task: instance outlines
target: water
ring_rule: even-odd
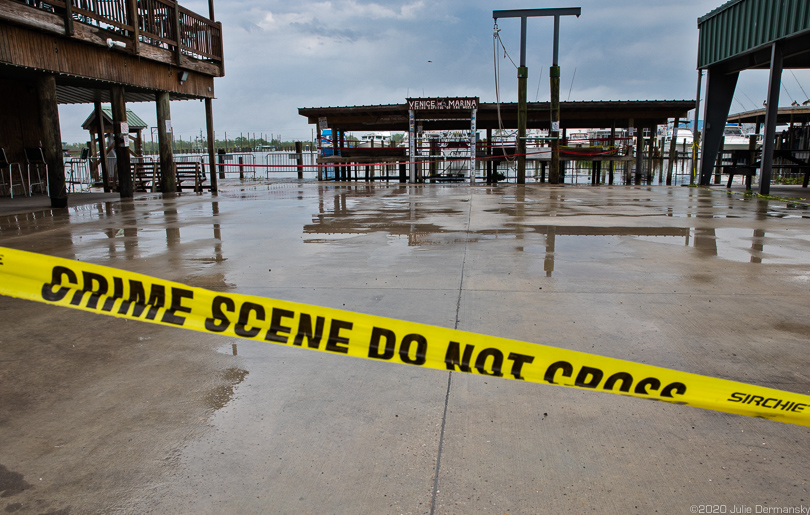
[[[271,179],[298,179],[297,157],[294,152],[275,151],[271,152],[243,152],[226,154],[222,164],[217,168],[224,171],[226,179],[260,180]],[[614,161],[613,184],[618,185],[642,184],[647,185],[665,185],[669,159],[653,161],[651,170],[649,161],[645,159],[643,165],[644,169],[638,181],[635,172],[635,161]],[[87,163],[75,158],[66,159],[66,177],[72,192],[88,189],[92,183]],[[587,161],[566,161],[562,183],[569,184],[591,184],[591,163]],[[333,180],[335,167],[316,165],[317,153],[304,151],[302,155],[303,165],[303,180],[317,180],[319,168],[327,180]],[[388,173],[382,165],[372,166],[361,165],[348,167],[348,174],[353,179],[364,180],[367,168],[376,177],[389,175],[392,182],[398,180],[398,168],[394,165],[388,165]],[[673,169],[672,185],[689,184],[692,165],[691,159],[677,159]],[[528,160],[526,166],[526,183],[547,182],[547,172],[544,182],[539,161]],[[517,177],[516,162],[498,164],[493,171],[504,174],[502,182],[515,183]],[[208,154],[191,153],[174,155],[177,162],[208,162]],[[485,161],[479,160],[476,167],[476,182],[485,182]],[[601,184],[609,184],[609,162],[603,162],[601,173]],[[458,172],[468,181],[469,168],[465,159],[462,168],[452,172]],[[156,161],[159,157],[150,155],[132,160]],[[744,177],[737,177],[734,184],[743,184]],[[114,165],[115,159],[107,160],[111,169]],[[447,164],[439,163],[440,170]],[[718,183],[727,181],[724,177]]]

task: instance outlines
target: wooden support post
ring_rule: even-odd
[[[295,141],[295,148],[297,167],[297,178],[302,181],[303,177],[303,142],[299,141]]]
[[[124,88],[121,86],[112,86],[110,91],[112,110],[114,142],[114,148],[116,156],[116,162],[118,186],[121,198],[132,198],[134,194],[131,170],[131,163],[129,150],[127,142],[128,138],[128,129],[126,107],[124,95]]]
[[[486,132],[486,154],[488,158],[486,161],[486,183],[491,185],[492,181],[492,158],[491,160],[492,152],[492,129],[487,127]]]
[[[182,31],[181,22],[180,7],[179,3],[175,3],[174,8],[174,19],[173,19],[175,31],[176,41],[175,52],[175,56],[176,64],[180,65],[182,62]]]
[[[106,137],[103,111],[100,100],[97,98],[94,104],[98,134],[98,148],[102,177],[101,179],[104,192],[110,192],[109,182],[110,176],[108,167]]]
[[[171,143],[171,126],[170,97],[168,92],[160,92],[156,94],[156,106],[158,133],[159,159],[161,176],[160,191],[165,194],[175,192],[177,187],[175,165],[173,158],[173,151]]]
[[[636,155],[635,184],[640,184],[642,176],[643,170],[643,127],[639,127],[636,132]]]
[[[143,156],[143,144],[142,129],[137,129],[134,139],[135,146],[134,153],[136,156],[141,157]]]
[[[550,69],[551,126],[550,135],[552,136],[551,145],[551,155],[549,175],[549,182],[552,184],[557,184],[561,182],[560,157],[560,122],[559,90],[560,82],[560,66],[552,66]]]
[[[95,157],[98,147],[95,133],[91,131],[90,136],[91,138],[88,144],[90,155],[88,162],[90,170],[91,180],[94,184],[99,182],[99,170],[100,160],[96,161]]]
[[[748,165],[753,166],[756,162],[756,157],[757,135],[753,134],[749,136],[749,148]],[[746,176],[746,190],[752,190],[752,185],[753,173]]]
[[[656,130],[656,126],[651,126],[649,129],[650,132],[648,140],[648,154],[647,158],[648,164],[646,179],[649,184],[651,182],[654,175],[654,167],[653,167],[655,152],[656,148],[654,139]]]
[[[666,185],[672,185],[673,168],[677,157],[677,141],[679,118],[675,116],[674,120],[669,151],[669,159],[667,172]]]
[[[140,53],[139,46],[139,29],[140,31],[139,23],[138,0],[127,0],[128,22],[133,28],[131,35],[133,54],[137,55]],[[66,4],[70,4],[71,0],[66,0]]]
[[[428,176],[434,176],[438,175],[438,164],[437,162],[440,155],[439,145],[439,141],[438,137],[433,137],[433,136],[428,139],[430,160]]]
[[[51,206],[55,208],[62,208],[67,207],[67,195],[63,155],[62,150],[58,108],[56,94],[56,87],[55,76],[50,74],[44,74],[37,79],[37,91],[40,108],[40,116],[43,133],[42,149],[47,166],[47,173],[48,193],[51,199]]]
[[[613,185],[614,177],[614,169],[615,163],[612,159],[609,163],[608,180],[608,185]],[[614,119],[611,126],[610,139],[610,147],[612,150],[615,146],[615,135],[616,123]]]
[[[516,180],[517,184],[525,184],[526,142],[527,118],[527,84],[528,68],[522,65],[518,70],[518,129],[516,146],[517,160],[517,176]],[[525,19],[521,20],[525,23]]]
[[[65,25],[65,34],[68,36],[74,36],[74,29],[72,13],[72,0],[66,0],[65,3],[64,19]]]
[[[210,175],[211,193],[216,195],[218,190],[216,168],[214,164],[215,162],[215,137],[213,117],[213,110],[212,99],[209,97],[205,99],[206,123],[208,147],[208,158]]]
[[[715,169],[714,184],[721,184],[722,166],[723,161],[724,145],[725,137],[723,136],[720,141],[719,148],[716,158]]]

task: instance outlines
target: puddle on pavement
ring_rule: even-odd
[[[232,367],[222,371],[222,379],[225,383],[218,386],[210,390],[205,397],[206,405],[210,410],[215,411],[220,410],[229,403],[234,396],[236,387],[243,382],[245,378],[250,372],[236,367]]]
[[[310,209],[309,222],[303,225],[301,243],[317,245],[347,246],[375,241],[392,251],[406,247],[427,249],[445,245],[467,244],[507,237],[522,239],[521,248],[550,255],[548,238],[557,238],[556,252],[559,259],[565,243],[581,252],[616,252],[612,241],[596,243],[592,238],[632,237],[639,241],[696,248],[702,254],[737,262],[788,264],[804,264],[809,238],[794,231],[777,234],[735,227],[700,228],[688,227],[649,227],[541,225],[525,225],[535,218],[598,216],[600,220],[634,218],[728,219],[741,224],[756,220],[810,218],[810,207],[801,203],[772,201],[699,190],[666,190],[662,196],[645,193],[650,189],[634,187],[636,199],[610,190],[527,190],[511,187],[490,187],[464,191],[458,187],[403,187],[371,184],[303,185],[296,183],[255,184],[223,190],[219,196],[228,199],[290,200],[296,208]],[[103,202],[79,205],[66,211],[50,210],[0,217],[0,235],[22,235],[67,227],[63,240],[70,246],[59,250],[83,260],[102,260],[116,257],[131,260],[166,255],[193,275],[220,274],[212,286],[228,286],[224,276],[215,269],[229,259],[223,248],[223,231],[233,253],[244,237],[265,241],[248,230],[263,223],[253,219],[240,227],[238,217],[247,216],[237,203],[222,209],[233,218],[224,226],[219,201],[194,197],[190,203],[156,197],[130,202]],[[500,200],[481,211],[487,215],[476,220],[480,230],[469,232],[470,206],[468,195],[498,196]],[[587,238],[575,244],[573,238]]]
[[[31,484],[24,480],[24,475],[8,470],[4,465],[0,464],[0,497],[7,498],[19,494],[28,489],[32,488]]]

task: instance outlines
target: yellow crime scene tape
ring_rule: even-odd
[[[0,247],[0,294],[107,315],[210,333],[261,341],[380,361],[607,392],[802,425],[810,427],[810,396],[538,344],[483,335],[447,328],[286,301],[232,293],[217,292],[104,266]]]

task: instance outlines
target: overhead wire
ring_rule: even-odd
[[[499,43],[504,52],[504,58],[508,57],[517,70],[517,66],[508,54],[507,50],[500,37],[500,30],[496,22],[494,26],[493,41],[493,50],[494,70],[495,80],[496,108],[500,135],[502,136],[505,131],[502,118],[500,106],[500,69],[498,57],[499,53]],[[505,147],[501,146],[501,149],[508,166],[511,167],[516,160],[515,156],[510,157],[506,152]]]
[[[790,71],[800,88],[806,99],[810,99],[810,95],[809,97],[807,94],[798,80],[795,74],[791,68]]]

